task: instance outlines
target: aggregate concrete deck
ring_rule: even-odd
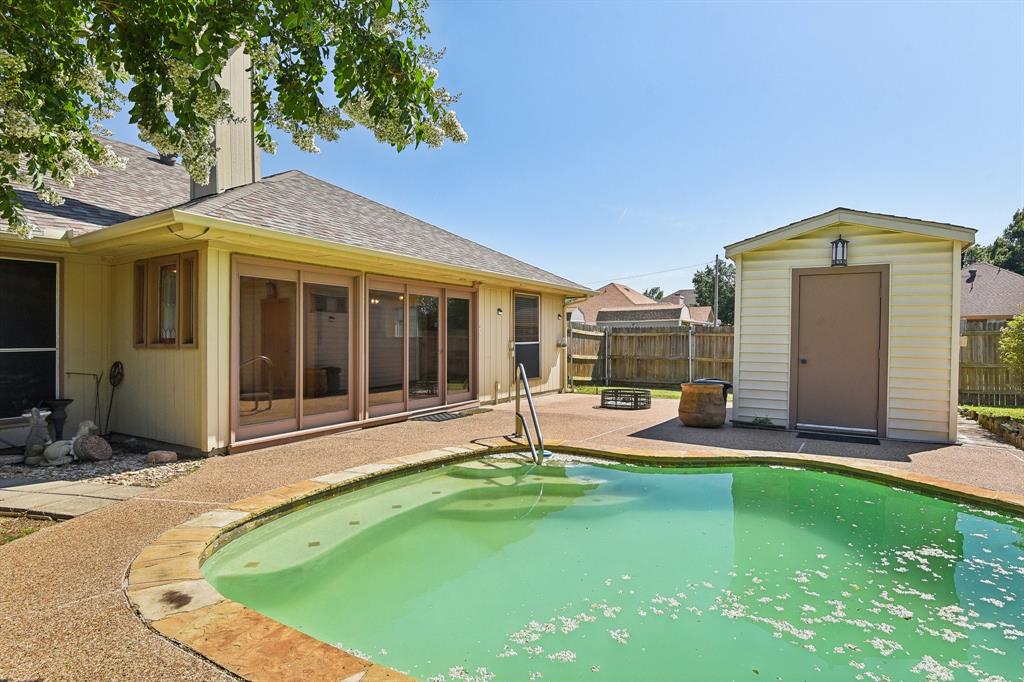
[[[100,483],[88,483],[64,480],[37,482],[32,482],[27,481],[9,480],[0,480],[0,511],[59,519],[69,519],[139,495],[151,489],[145,487]]]
[[[230,678],[209,663],[173,645],[147,628],[129,608],[122,590],[126,569],[136,555],[165,531],[205,512],[284,484],[390,458],[468,441],[505,435],[512,429],[510,406],[501,406],[492,412],[444,422],[409,422],[352,432],[211,460],[196,472],[135,497],[42,530],[0,548],[0,679],[95,680],[222,680]],[[727,428],[705,432],[681,427],[675,419],[675,403],[657,399],[651,411],[617,412],[598,409],[596,396],[555,395],[539,398],[538,405],[546,437],[579,446],[662,450],[706,450],[726,448],[812,455],[900,468],[948,480],[1006,492],[1024,493],[1024,454],[1014,449],[992,445],[940,446],[887,442],[876,446],[801,439],[790,433]]]

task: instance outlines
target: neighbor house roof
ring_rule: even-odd
[[[598,289],[596,295],[574,306],[583,313],[585,322],[592,325],[596,320],[599,311],[606,309],[623,308],[640,305],[647,306],[657,304],[655,300],[648,297],[626,285],[612,282]]]
[[[840,223],[849,223],[960,241],[970,244],[974,242],[975,229],[956,225],[839,207],[824,213],[789,224],[726,246],[726,256],[730,258],[740,254],[809,232]]]
[[[103,169],[95,176],[81,178],[73,189],[63,192],[68,201],[58,208],[38,201],[30,190],[20,190],[30,220],[38,227],[68,230],[75,236],[171,209],[194,216],[205,216],[282,233],[504,276],[582,292],[588,289],[571,281],[297,170],[284,172],[210,196],[189,200],[189,176],[181,166],[161,164],[158,155],[143,148],[113,140],[105,140],[117,154],[128,159],[125,170]]]
[[[683,318],[685,307],[677,304],[662,304],[655,303],[651,304],[613,308],[604,308],[597,312],[596,322],[656,321],[667,320],[677,321]]]
[[[962,318],[979,319],[995,318],[1000,319],[1007,319],[1019,314],[1024,303],[1024,276],[988,263],[974,263],[961,270],[961,295],[960,314]]]
[[[110,146],[116,154],[127,161],[124,169],[99,168],[96,175],[79,177],[72,188],[57,188],[66,199],[61,206],[53,206],[39,200],[30,188],[20,187],[15,190],[25,209],[26,217],[39,229],[69,230],[74,234],[80,234],[116,224],[188,201],[190,194],[189,174],[181,166],[162,163],[156,153],[134,145],[110,139],[103,139],[104,144]]]
[[[714,322],[713,309],[711,306],[689,306],[688,311],[689,319],[699,322],[712,323]]]
[[[680,289],[668,295],[661,299],[663,302],[667,302],[681,304],[692,307],[697,305],[696,293],[694,289]]]

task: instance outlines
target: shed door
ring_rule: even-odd
[[[881,358],[882,274],[878,272],[798,275],[799,301],[797,331],[797,427],[834,429],[877,434],[879,425],[879,365]]]

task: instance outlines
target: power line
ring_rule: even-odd
[[[660,271],[623,276],[618,276],[610,278],[604,278],[600,280],[594,280],[582,283],[588,285],[603,282],[629,280],[644,277],[681,271],[702,266],[709,265],[716,261],[709,261]]]

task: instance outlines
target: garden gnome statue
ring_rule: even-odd
[[[48,431],[45,419],[41,414],[38,408],[32,408],[28,433],[26,437],[24,453],[27,463],[29,458],[37,458],[41,456],[49,440],[48,435]]]
[[[97,434],[98,428],[92,421],[86,420],[79,424],[77,433],[73,441],[72,453],[75,458],[86,461],[100,461],[110,459],[112,455],[112,449],[108,442]]]

